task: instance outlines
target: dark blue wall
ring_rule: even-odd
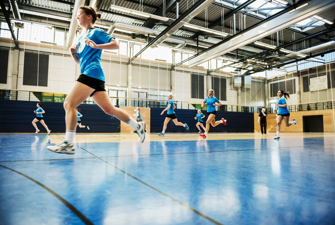
[[[209,132],[254,132],[254,113],[229,112],[222,112],[218,111],[217,113],[216,120],[223,118],[227,119],[227,125],[219,125],[216,127],[211,127]],[[194,118],[197,113],[197,110],[176,109],[175,111],[177,117],[180,122],[188,124],[190,128],[190,132],[199,132],[195,126],[197,122]],[[166,115],[166,111],[163,116],[159,116],[163,109],[161,108],[151,108],[151,132],[161,132]],[[185,128],[175,126],[173,122],[170,121],[167,128],[166,132],[185,132]],[[202,111],[206,116],[204,119],[204,124],[208,117],[206,111]]]
[[[34,132],[35,130],[31,123],[35,116],[33,112],[36,108],[36,102],[22,101],[10,101],[0,100],[0,132]],[[97,105],[85,104],[79,106],[83,115],[82,120],[82,125],[89,125],[91,130],[77,128],[77,132],[120,132],[120,121],[104,113]],[[46,123],[53,132],[65,132],[65,113],[62,103],[56,103],[42,102],[42,107],[46,112],[43,116]],[[36,124],[43,133],[46,129],[39,123]]]

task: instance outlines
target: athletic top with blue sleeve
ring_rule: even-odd
[[[140,111],[139,110],[135,113],[137,114],[137,118],[135,119],[139,120],[142,120],[141,117]]]
[[[80,117],[82,114],[78,112],[77,113],[77,122],[81,122],[81,117]]]
[[[101,57],[102,49],[96,49],[92,48],[85,43],[85,37],[93,41],[98,45],[102,44],[106,44],[116,38],[104,31],[99,29],[94,28],[88,30],[88,32],[84,35],[79,36],[78,41],[77,54],[79,58],[80,64],[80,73],[93,78],[105,81],[105,76],[101,64]]]
[[[278,106],[278,115],[282,115],[290,113],[290,112],[287,107],[282,107]],[[277,104],[282,105],[287,103],[285,97],[280,97],[282,98],[277,99]]]
[[[43,108],[39,107],[38,109],[37,107],[36,113],[36,117],[43,118],[42,111],[43,113]]]
[[[167,111],[167,113],[168,115],[175,114],[174,107],[174,102],[171,98],[168,102],[167,107],[170,105],[170,107]]]
[[[219,102],[219,100],[215,97],[214,96],[210,98],[208,97],[205,98],[205,99],[207,106],[207,112],[212,112],[216,111],[216,109],[214,105],[214,104]]]
[[[202,113],[198,114],[196,116],[198,120],[198,122],[201,122],[202,124],[203,120],[202,117],[205,115]]]

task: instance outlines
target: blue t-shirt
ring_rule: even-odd
[[[282,115],[290,113],[287,107],[282,107],[278,106],[278,115]],[[281,105],[286,104],[286,100],[285,97],[281,97],[280,99],[277,99],[277,104]]]
[[[43,110],[40,106],[38,109],[37,107],[36,113],[36,117],[38,117],[42,118],[43,116],[43,115],[39,113],[43,112]]]
[[[205,115],[202,113],[198,114],[196,116],[198,120],[198,122],[203,122],[203,119],[200,117],[203,117]]]
[[[170,104],[170,108],[167,110],[167,113],[168,115],[173,114],[175,114],[174,107],[174,102],[172,99],[168,101],[167,108]]]
[[[77,121],[80,122],[81,121],[81,117],[80,117],[82,114],[78,112],[77,113]]]
[[[214,104],[219,102],[219,100],[215,97],[214,96],[210,98],[208,97],[205,98],[205,99],[207,106],[207,112],[212,112],[216,111],[216,109],[214,105]]]
[[[135,113],[137,114],[137,118],[135,119],[139,120],[142,120],[141,117],[140,111],[139,110]]]
[[[85,43],[85,37],[93,41],[98,45],[108,43],[115,38],[106,32],[99,29],[91,29],[84,35],[79,36],[78,41],[77,53],[79,58],[80,64],[80,73],[93,78],[105,81],[105,76],[101,64],[101,57],[102,49],[94,49],[89,46]]]

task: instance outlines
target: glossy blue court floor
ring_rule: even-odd
[[[335,137],[299,138],[284,138],[279,141],[270,139],[175,141],[147,142],[143,144],[137,142],[85,143],[78,144],[75,155],[62,155],[51,152],[46,149],[49,139],[45,134],[32,135],[26,134],[0,134],[0,224],[193,224],[335,224]]]

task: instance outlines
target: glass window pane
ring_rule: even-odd
[[[119,98],[124,97],[126,97],[126,91],[118,91],[118,96]]]
[[[55,33],[55,42],[57,45],[64,46],[64,43],[65,35],[64,31],[56,30]]]
[[[141,45],[135,44],[133,48],[134,50],[133,56],[137,54],[141,49]],[[141,57],[140,55],[139,57]]]
[[[177,52],[175,54],[175,63],[177,63],[181,62],[181,53]]]
[[[128,43],[124,41],[120,41],[119,44],[119,53],[120,55],[124,55],[127,56],[128,54]]]
[[[109,96],[112,97],[117,97],[117,91],[115,90],[109,90]]]

